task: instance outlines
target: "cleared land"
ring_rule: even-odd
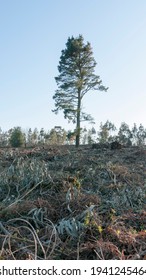
[[[0,259],[124,259],[146,259],[146,148],[132,147],[112,150],[108,148],[93,149],[89,146],[82,146],[77,149],[73,146],[65,146],[55,147],[56,146],[24,149],[0,149]]]

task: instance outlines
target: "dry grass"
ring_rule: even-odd
[[[100,149],[92,149],[88,146],[82,146],[77,149],[73,146],[61,146],[59,147],[51,147],[28,149],[0,149],[0,156],[0,259],[95,259],[118,259],[122,260],[135,259],[146,259],[146,152],[144,148],[124,148],[120,150]]]

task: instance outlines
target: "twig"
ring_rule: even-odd
[[[7,209],[11,207],[13,205],[14,205],[23,199],[31,192],[43,182],[43,180],[42,180],[38,183],[32,188],[17,200],[12,203],[13,204],[8,205],[5,209]]]
[[[4,226],[3,226],[1,222],[0,223],[0,228],[4,234],[9,235],[11,235],[9,231],[6,230]]]

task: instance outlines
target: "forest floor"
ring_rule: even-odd
[[[146,259],[146,147],[136,147],[116,149],[112,150],[104,147],[96,148],[87,145],[78,147],[67,145],[65,146],[52,146],[36,148],[22,148],[18,149],[6,148],[0,149],[0,259],[4,260],[19,259],[27,259],[80,260],[78,259],[105,260],[109,259],[116,260],[142,260]]]

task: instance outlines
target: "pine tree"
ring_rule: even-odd
[[[55,105],[56,109],[52,112],[58,113],[59,110],[63,110],[64,117],[76,124],[76,130],[75,128],[76,136],[76,145],[78,148],[80,141],[80,133],[81,129],[80,125],[81,121],[94,121],[90,114],[86,114],[86,113],[82,111],[82,100],[84,96],[88,91],[93,90],[107,91],[108,88],[106,88],[102,85],[102,81],[98,75],[95,75],[96,62],[94,58],[91,46],[89,42],[85,43],[82,35],[79,35],[77,38],[69,37],[67,42],[66,47],[62,52],[60,59],[58,68],[59,74],[55,79],[58,87],[53,98],[55,101]]]
[[[20,147],[24,145],[25,143],[25,136],[20,127],[15,127],[14,130],[13,128],[10,136],[10,139],[9,140],[12,147]]]

